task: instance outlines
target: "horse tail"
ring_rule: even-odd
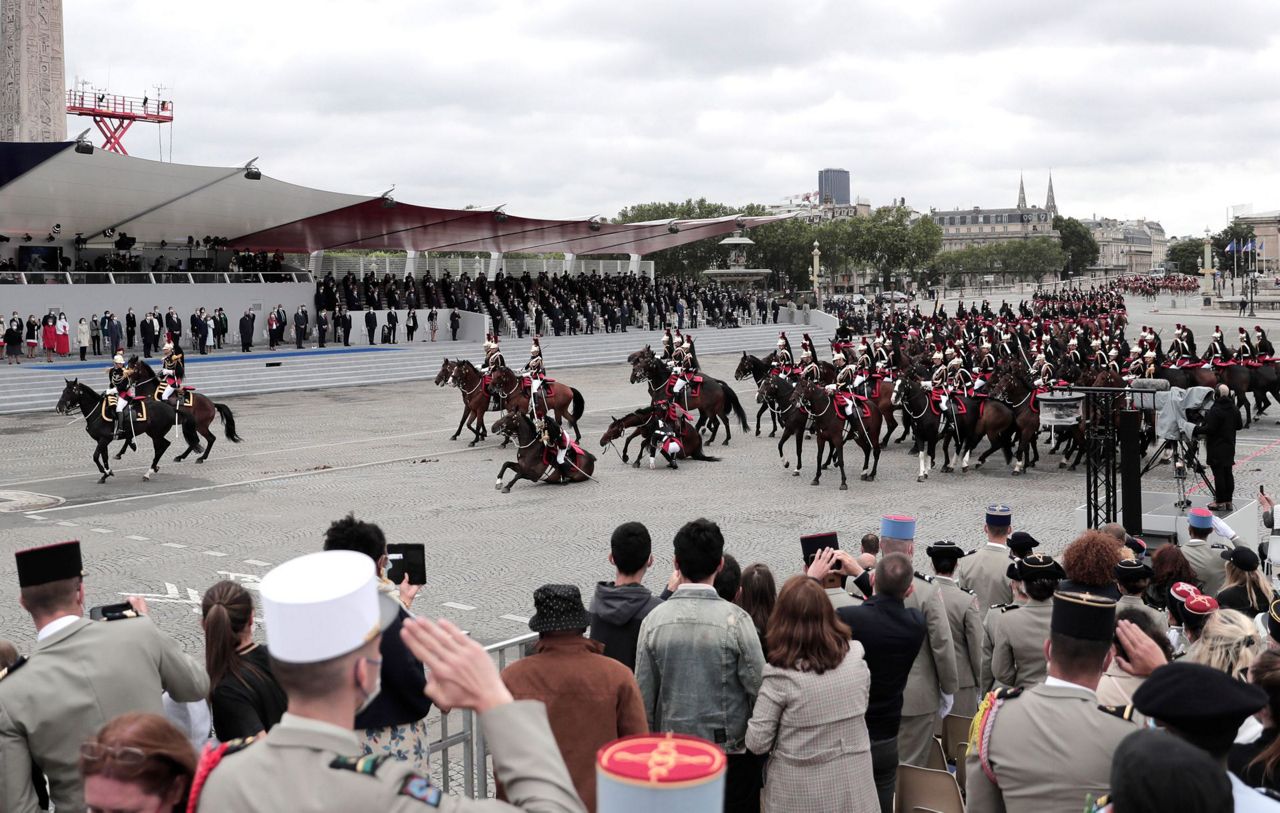
[[[746,414],[743,408],[736,392],[724,382],[720,382],[724,392],[724,398],[726,409],[726,415],[730,410],[739,418],[743,431],[749,430]]]
[[[585,400],[581,392],[575,388],[571,388],[572,396],[572,401],[571,416],[575,424],[579,421],[585,411]]]
[[[233,414],[229,407],[221,403],[214,403],[214,405],[220,415],[225,427],[225,436],[229,440],[238,444],[243,439],[237,436]]]
[[[695,460],[707,462],[719,462],[721,458],[714,456],[709,456],[700,452],[690,457]]]

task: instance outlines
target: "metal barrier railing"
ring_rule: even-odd
[[[487,752],[481,728],[477,725],[474,713],[469,710],[460,710],[445,712],[436,709],[428,718],[429,725],[435,721],[439,727],[438,737],[427,746],[433,774],[438,771],[439,784],[444,792],[453,794],[456,781],[461,779],[463,795],[469,798],[488,798],[490,790],[490,775]],[[510,663],[524,656],[526,650],[539,636],[532,632],[488,645],[484,649],[494,656],[500,671]],[[455,775],[450,751],[461,748],[461,776]],[[451,732],[450,717],[460,718],[460,727]]]

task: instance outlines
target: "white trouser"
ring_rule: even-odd
[[[567,452],[567,447],[559,449],[556,456],[556,463],[560,465],[564,464],[566,458]]]
[[[853,387],[855,388],[861,386],[866,380],[866,376],[861,374],[856,376],[853,382]]]
[[[161,396],[161,400],[168,400],[171,396],[176,390],[175,385],[170,384],[166,384]]]
[[[542,380],[538,378],[531,378],[530,390],[531,396],[536,395],[540,390],[542,384]]]
[[[681,392],[687,382],[682,378],[677,378],[677,379],[673,387],[673,393],[677,394]]]
[[[976,378],[973,384],[973,389],[976,391],[982,389],[986,383],[984,379]]]

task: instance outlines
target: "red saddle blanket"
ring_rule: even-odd
[[[542,381],[541,394],[549,398],[552,396],[555,391],[554,385],[556,380],[549,378],[544,378]],[[523,394],[528,396],[532,389],[532,379],[529,377],[522,377],[521,382],[521,389]]]
[[[853,402],[860,411],[863,418],[868,420],[871,416],[871,411],[867,398],[853,394],[837,391],[834,396],[838,415],[843,421],[851,416],[846,415],[845,409],[847,404]]]
[[[677,394],[674,389],[676,383],[679,377],[672,375],[667,382],[666,389],[668,396],[683,396],[686,391],[690,397],[697,397],[700,393],[701,387],[704,380],[703,376],[696,374],[685,374],[681,377],[687,382],[685,388],[682,392]]]
[[[582,458],[586,453],[577,442],[566,438],[568,446],[568,453],[566,456],[566,461],[573,461]],[[550,466],[554,464],[556,458],[557,450],[551,447],[544,447],[544,465]]]
[[[1228,360],[1214,359],[1212,363],[1215,368],[1223,368],[1237,366],[1237,362],[1234,360]]]
[[[954,409],[955,414],[967,414],[967,408],[964,402],[958,397],[960,393],[953,392],[950,396],[949,401],[949,408]],[[934,415],[940,415],[940,406],[944,393],[933,389],[930,393],[929,406]]]

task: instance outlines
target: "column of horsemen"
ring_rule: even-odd
[[[793,407],[805,415],[797,431],[815,437],[820,419],[829,411],[845,425],[846,434],[878,459],[881,421],[900,409],[904,430],[915,434],[913,451],[921,456],[921,481],[933,467],[937,441],[943,442],[946,472],[951,469],[947,444],[954,442],[967,470],[969,454],[985,436],[992,445],[981,458],[1002,449],[1016,474],[1035,464],[1039,429],[1036,396],[1055,386],[1124,386],[1135,378],[1168,378],[1175,387],[1231,381],[1243,407],[1245,394],[1253,392],[1258,415],[1280,397],[1273,346],[1262,327],[1238,328],[1235,338],[1215,327],[1201,353],[1191,326],[1178,324],[1169,339],[1146,325],[1130,340],[1123,294],[1114,288],[1038,295],[1018,303],[961,302],[952,314],[940,303],[930,315],[919,308],[876,313],[870,333],[859,335],[843,320],[830,340],[829,361],[805,332],[796,352],[786,332],[780,332],[774,352],[759,360],[744,353],[737,378],[755,375],[762,412],[770,408],[775,423]],[[651,467],[659,454],[674,469],[678,458],[709,459],[689,447],[700,442],[704,420],[713,437],[720,420],[729,421],[729,410],[694,421],[698,389],[713,378],[703,375],[692,335],[666,327],[658,353],[647,347],[630,355],[634,382],[645,380],[645,365],[662,363],[665,386],[650,384],[651,404],[612,422],[600,444],[609,446],[629,428],[648,453]],[[555,481],[570,481],[577,461],[591,456],[571,441],[537,396],[547,379],[540,344],[535,337],[523,376],[531,424],[548,451],[546,472]],[[506,364],[496,336],[486,338],[484,374]],[[834,463],[843,467],[841,446],[833,445],[825,463],[819,446],[819,468]],[[1078,443],[1070,431],[1059,435],[1068,455]],[[1024,413],[1033,425],[1025,444],[1020,438]],[[789,393],[789,400],[771,400],[779,389]],[[875,469],[864,467],[864,479],[872,479]],[[887,443],[897,423],[888,421]]]

